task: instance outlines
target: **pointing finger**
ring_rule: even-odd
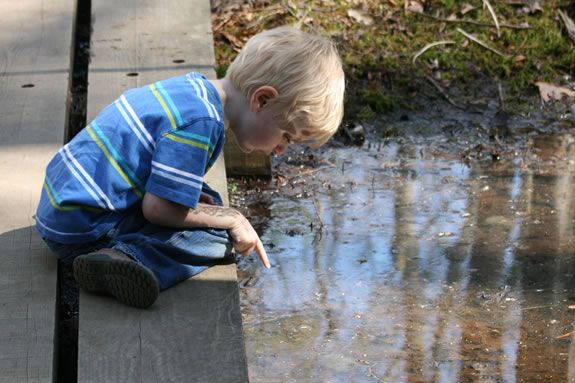
[[[258,238],[255,249],[261,261],[264,266],[265,267],[269,269],[271,266],[266,252],[260,239]]]

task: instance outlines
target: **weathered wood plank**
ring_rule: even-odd
[[[254,152],[250,153],[246,153],[242,152],[234,137],[232,132],[226,130],[226,137],[227,137],[224,149],[226,161],[226,169],[228,176],[238,176],[251,175],[271,177],[271,157],[262,153],[258,153]]]
[[[138,310],[121,304],[112,299],[81,292],[80,310],[78,382],[167,382],[171,381],[202,382],[247,382],[247,368],[241,321],[235,264],[213,267],[191,279],[161,293],[156,303],[149,310]],[[89,70],[88,113],[89,120],[127,88],[139,86],[192,70],[200,71],[215,79],[209,4],[208,0],[171,0],[160,2],[149,0],[132,0],[121,2],[110,0],[93,1],[92,59]],[[227,201],[227,187],[223,157],[219,158],[205,179]]]
[[[55,255],[50,253],[37,234],[32,217],[37,206],[46,164],[62,144],[66,115],[67,84],[75,3],[71,0],[21,0],[3,2],[0,14],[0,120],[0,218],[0,383],[33,382],[53,382],[54,356],[57,264]]]

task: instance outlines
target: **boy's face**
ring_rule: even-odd
[[[259,151],[269,155],[273,153],[277,155],[283,154],[289,145],[296,141],[297,137],[288,132],[280,130],[278,125],[274,120],[271,109],[265,107],[270,100],[277,96],[277,93],[273,87],[264,86],[257,89],[251,96],[247,106],[233,130],[241,150],[247,153],[254,151]]]

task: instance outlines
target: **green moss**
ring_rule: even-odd
[[[232,178],[228,178],[228,193],[231,194],[235,194],[238,190],[238,183],[233,180]]]
[[[362,104],[369,106],[375,113],[380,113],[393,110],[397,108],[399,101],[396,97],[386,94],[379,89],[365,89],[362,93]]]
[[[229,65],[220,65],[215,67],[217,78],[221,78],[225,77]]]
[[[423,77],[431,72],[429,63],[437,61],[439,72],[455,87],[472,85],[474,80],[480,78],[494,83],[498,79],[506,84],[505,94],[511,99],[532,89],[534,82],[541,80],[555,82],[565,74],[575,75],[575,51],[573,42],[569,40],[557,15],[557,9],[569,6],[570,0],[540,1],[543,11],[531,14],[516,11],[520,8],[501,2],[491,2],[500,23],[519,25],[527,22],[532,29],[512,29],[502,27],[499,38],[494,27],[482,27],[477,25],[439,22],[423,16],[403,10],[404,1],[386,2],[367,0],[358,7],[347,1],[337,0],[328,5],[319,0],[302,3],[299,11],[309,8],[308,16],[314,21],[303,27],[333,38],[338,46],[346,74],[348,85],[346,92],[346,113],[348,118],[367,119],[398,108],[410,108],[408,93],[417,88]],[[452,0],[429,0],[425,2],[425,13],[446,17],[453,14],[461,18],[492,24],[492,17],[483,7],[482,0],[470,0],[463,2]],[[216,46],[218,76],[222,76],[227,66],[237,53],[223,38]],[[288,12],[265,18],[249,34],[275,26],[294,22],[298,19]],[[349,18],[346,11],[353,8],[360,8],[374,19],[373,25],[368,26]],[[504,54],[502,57],[465,38],[456,28],[461,28]],[[425,46],[439,40],[454,40],[454,44],[435,47],[428,50],[413,64],[413,55]],[[225,32],[245,37],[246,33],[241,25],[228,22]],[[457,14],[466,2],[476,8],[463,16]],[[386,94],[387,86],[392,86],[395,95]],[[266,14],[265,5],[260,14]],[[257,11],[249,10],[258,17]]]

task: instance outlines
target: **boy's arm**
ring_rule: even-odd
[[[141,208],[146,219],[152,223],[162,226],[177,228],[185,228],[208,227],[223,229],[230,229],[236,225],[241,215],[237,210],[227,207],[198,203],[195,209],[192,209],[157,196],[146,191]]]
[[[142,204],[142,210],[146,219],[152,223],[162,226],[177,228],[185,228],[208,227],[228,230],[234,241],[234,248],[243,255],[246,256],[255,250],[260,258],[265,267],[269,268],[270,266],[267,256],[259,237],[247,219],[238,211],[232,208],[201,203],[197,204],[195,210],[157,196],[146,191]]]

